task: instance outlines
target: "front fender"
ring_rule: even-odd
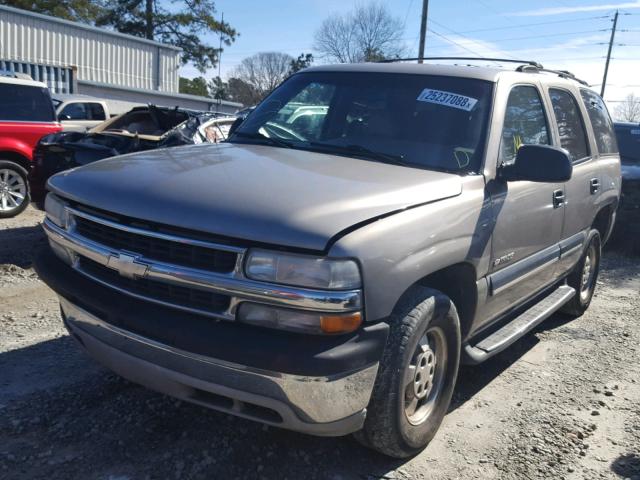
[[[490,200],[485,194],[483,176],[472,176],[463,178],[463,190],[461,195],[407,210],[364,226],[337,240],[330,249],[330,256],[355,258],[359,261],[362,273],[365,298],[365,311],[367,320],[374,321],[389,316],[403,292],[425,277],[448,266],[464,262],[473,265],[479,278],[485,275],[489,268],[490,242],[493,220]]]

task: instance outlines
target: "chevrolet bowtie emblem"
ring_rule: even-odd
[[[122,276],[128,278],[144,277],[147,273],[149,265],[139,262],[137,256],[121,253],[118,255],[110,255],[108,259],[107,266],[117,271]]]

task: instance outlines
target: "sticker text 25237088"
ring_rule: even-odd
[[[449,92],[426,88],[421,92],[417,99],[419,101],[426,102],[463,110],[470,111],[474,108],[478,100],[470,97]]]

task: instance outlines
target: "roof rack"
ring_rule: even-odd
[[[576,81],[582,85],[589,86],[587,82],[578,78],[572,73],[566,70],[545,69],[539,62],[529,60],[481,57],[457,57],[440,56],[436,57],[423,57],[401,58],[380,60],[376,63],[390,63],[406,61],[435,60],[449,60],[472,61],[486,61],[495,62],[516,63],[520,64],[516,69],[518,72],[533,73],[545,72],[552,73],[564,78]]]
[[[559,70],[543,68],[542,65],[538,66],[528,65],[522,65],[515,70],[522,72],[528,72],[533,73],[544,72],[556,74],[562,78],[573,80],[585,86],[590,86],[587,82],[577,77],[572,73],[566,70]]]
[[[513,59],[482,57],[458,57],[438,56],[436,57],[424,57],[402,58],[380,60],[378,63],[390,63],[406,61],[435,60],[449,60],[472,61],[484,61],[499,62],[523,64],[541,69],[543,68],[541,64],[536,61]]]

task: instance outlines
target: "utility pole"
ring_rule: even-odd
[[[419,51],[418,56],[420,60],[418,60],[419,63],[423,63],[422,59],[424,56],[425,45],[427,26],[428,4],[428,0],[423,0],[422,14],[421,19],[420,37],[419,46]]]
[[[614,17],[612,30],[611,34],[606,61],[600,96],[604,99],[604,94],[606,85],[608,72],[612,50],[613,45],[615,36],[618,17],[618,13],[617,9]]]

